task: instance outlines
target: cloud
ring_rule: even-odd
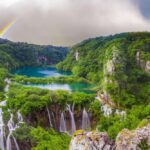
[[[95,0],[41,0],[12,0],[11,4],[6,2],[8,2],[11,0],[6,0],[5,4],[1,4],[1,2],[5,0],[0,0],[0,26],[1,27],[8,22],[13,18],[16,18],[17,20],[15,24],[11,30],[7,34],[8,38],[14,41],[22,41],[39,44],[69,45],[72,45],[86,38],[104,35],[115,34],[113,33],[132,31],[150,31],[150,22],[142,13],[138,3],[133,0]]]

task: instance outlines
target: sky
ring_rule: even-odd
[[[0,33],[5,27],[5,32],[3,32],[3,37],[13,41],[21,41],[31,43],[44,45],[46,44],[66,46],[71,46],[85,39],[100,36],[108,35],[122,32],[141,31],[150,31],[150,0],[0,0]]]

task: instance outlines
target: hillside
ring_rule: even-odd
[[[68,48],[66,47],[58,47],[49,45],[45,46],[31,44],[18,42],[12,42],[7,40],[1,39],[0,40],[0,66],[10,69],[13,68],[15,68],[23,66],[29,66],[46,65],[50,65],[55,64],[64,59],[68,51]]]
[[[69,53],[63,62],[61,62],[56,66],[60,69],[72,71],[74,75],[79,77],[83,77],[93,82],[98,83],[99,90],[99,95],[104,95],[105,101],[114,102],[116,107],[125,107],[130,108],[134,105],[149,104],[150,99],[150,91],[149,93],[150,85],[150,80],[149,76],[150,70],[150,33],[125,33],[119,34],[112,36],[100,37],[86,40],[72,47],[71,51]]]

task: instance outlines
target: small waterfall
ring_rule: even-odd
[[[0,108],[0,149],[2,150],[6,149],[4,147],[4,126],[2,112],[2,108]]]
[[[17,118],[19,123],[23,123],[23,118],[20,112],[18,110],[17,114]]]
[[[91,126],[89,117],[87,111],[84,109],[86,108],[84,108],[82,116],[82,129],[87,130],[87,129],[91,129]]]
[[[48,115],[48,117],[50,125],[50,127],[53,127],[51,119],[50,112],[47,106],[46,108]]]
[[[66,122],[64,117],[64,113],[62,111],[60,121],[60,132],[67,132],[66,126]]]
[[[8,150],[12,150],[11,137],[13,138],[15,144],[16,150],[19,150],[19,147],[17,142],[15,138],[12,134],[13,132],[16,128],[16,127],[13,120],[13,114],[9,114],[11,115],[10,120],[9,120],[7,125],[9,130],[9,133],[7,137],[6,144],[6,149]]]
[[[104,105],[102,105],[101,109],[104,114],[104,116],[108,116],[107,117],[111,115],[112,113],[112,109],[106,104]]]
[[[76,130],[76,126],[74,116],[74,112],[73,114],[74,109],[74,105],[72,106],[72,110],[70,105],[67,105],[67,108],[69,112],[71,120],[71,129],[70,134],[72,135]]]

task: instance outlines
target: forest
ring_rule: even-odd
[[[142,127],[150,123],[150,69],[148,65],[150,58],[150,32],[136,32],[134,33],[122,33],[114,35],[97,37],[85,40],[69,48],[65,47],[46,46],[42,46],[24,43],[16,43],[6,40],[0,39],[0,100],[3,101],[7,97],[7,102],[5,106],[1,106],[3,111],[3,116],[4,124],[8,125],[8,123],[13,113],[13,120],[17,127],[12,134],[16,139],[21,150],[68,150],[72,135],[83,133],[83,130],[87,131],[92,131],[107,132],[109,137],[114,141],[119,133],[124,129],[134,130],[139,127]],[[59,70],[67,71],[71,73],[71,76],[66,76],[42,78],[31,77],[13,74],[11,70],[26,66],[49,66],[54,65]],[[93,93],[75,92],[71,92],[64,90],[51,90],[34,87],[23,86],[28,83],[33,84],[68,83],[87,83],[93,85]],[[83,113],[88,114],[90,119],[90,126],[83,127]],[[66,122],[66,128],[63,133],[60,130],[60,124],[62,117]],[[106,104],[111,109],[111,113],[104,115],[106,110],[102,110]],[[144,150],[148,150],[149,148],[146,142],[143,143],[139,147]],[[10,79],[11,81],[8,92],[4,89],[8,83],[4,79]],[[75,126],[73,129],[70,117],[73,113]],[[17,113],[21,114],[23,122],[18,122]],[[121,115],[116,111],[125,112],[125,115]],[[6,127],[6,134],[10,133]],[[12,141],[13,150],[15,145]]]

